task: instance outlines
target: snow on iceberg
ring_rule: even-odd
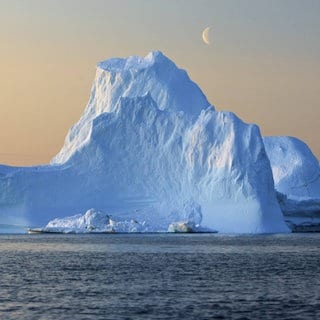
[[[305,216],[318,215],[320,218],[320,169],[319,162],[307,145],[302,141],[294,137],[280,136],[272,136],[270,137],[264,137],[264,141],[267,153],[269,157],[272,169],[276,189],[278,192],[278,198],[282,209],[285,215],[300,215]]]
[[[193,222],[186,221],[174,222],[169,225],[168,230],[153,229],[151,225],[150,227],[145,221],[139,222],[135,220],[117,220],[108,214],[94,209],[90,209],[83,214],[78,214],[62,218],[56,218],[52,220],[43,228],[29,229],[29,233],[135,233],[158,232],[181,233],[210,232],[216,232],[216,231],[201,227],[200,225]]]
[[[174,63],[159,52],[152,52],[146,58],[132,57],[125,59],[112,59],[98,64],[97,72],[88,105],[78,123],[72,127],[59,154],[53,159],[51,165],[26,168],[0,167],[0,198],[1,220],[24,221],[30,225],[43,225],[55,217],[61,218],[96,207],[103,212],[109,212],[120,221],[144,221],[153,231],[166,230],[171,223],[177,221],[186,221],[223,232],[254,233],[288,232],[275,195],[272,173],[259,129],[256,125],[245,124],[231,112],[216,112],[208,102],[198,86],[193,83],[184,71],[176,67]]]
[[[38,230],[41,232],[64,233],[132,233],[149,232],[148,226],[144,222],[140,223],[135,220],[130,220],[118,221],[109,215],[100,211],[94,209],[90,209],[84,214],[79,214],[72,216],[61,218],[56,218],[52,220],[43,228]]]

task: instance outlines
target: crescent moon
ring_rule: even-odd
[[[207,27],[203,30],[202,34],[202,38],[205,44],[210,45],[210,36],[209,32],[211,27],[212,26]]]

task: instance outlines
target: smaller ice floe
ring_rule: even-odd
[[[71,233],[137,233],[160,232],[166,232],[165,230],[152,228],[149,224],[144,221],[143,222],[139,222],[133,219],[119,220],[106,213],[93,209],[91,209],[84,213],[62,218],[56,218],[52,220],[43,228],[28,229],[28,233],[32,234],[43,233],[64,233],[62,234]],[[181,221],[179,222],[174,222],[169,225],[167,232],[172,233],[197,233],[206,232],[211,233],[216,231],[202,227],[193,221]]]
[[[147,229],[145,222],[141,223],[135,220],[126,220],[118,221],[110,216],[109,214],[98,211],[94,209],[90,209],[84,214],[79,214],[63,218],[57,218],[50,221],[44,228],[40,229],[30,229],[28,233],[136,233],[145,232],[145,229]]]
[[[168,229],[168,233],[217,233],[217,231],[202,227],[198,224],[196,224],[193,222],[188,221],[186,222],[180,221],[182,222],[174,222],[169,225]]]

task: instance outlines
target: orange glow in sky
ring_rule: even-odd
[[[175,1],[164,0],[154,1],[141,0],[133,1],[93,1],[32,0],[28,1],[4,0],[0,2],[0,35],[1,39],[0,62],[0,163],[15,165],[26,165],[46,163],[60,150],[68,130],[79,118],[88,100],[97,62],[115,56],[144,55],[153,50],[161,50],[179,66],[187,70],[192,79],[200,86],[212,104],[219,110],[233,111],[246,122],[257,123],[264,135],[291,135],[304,140],[318,157],[320,156],[319,130],[320,108],[320,34],[320,1],[273,0],[209,1]],[[206,26],[213,26],[209,46],[202,41],[202,32]]]

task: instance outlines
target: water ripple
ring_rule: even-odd
[[[211,235],[39,235],[35,236],[19,235],[0,235],[0,319],[163,319],[316,319],[320,317],[320,234],[314,235],[231,236]]]

